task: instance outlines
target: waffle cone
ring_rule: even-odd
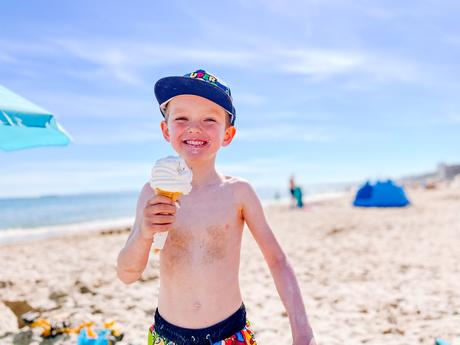
[[[173,202],[176,202],[180,197],[183,193],[179,192],[172,192],[163,190],[159,188],[155,188],[155,190],[157,194],[165,196],[171,198]]]

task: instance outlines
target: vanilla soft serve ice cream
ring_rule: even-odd
[[[164,195],[171,198],[175,202],[182,194],[188,194],[191,190],[192,172],[183,159],[175,156],[167,156],[169,157],[157,160],[152,170],[151,175],[150,185],[155,191],[158,194]],[[158,249],[162,249],[167,238],[168,232],[159,232],[154,235],[153,248]]]
[[[182,158],[174,156],[169,156],[165,158],[157,160],[152,170],[150,184],[153,189],[160,189],[165,191],[185,194],[189,193],[191,189],[192,173]]]

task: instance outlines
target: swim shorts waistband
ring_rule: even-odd
[[[233,314],[227,318],[211,326],[205,328],[195,329],[184,328],[173,325],[164,319],[159,313],[157,308],[155,312],[155,318],[154,327],[156,332],[169,340],[179,344],[185,344],[208,345],[231,336],[245,327],[246,323],[246,310],[244,304]]]

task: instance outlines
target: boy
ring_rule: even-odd
[[[261,203],[249,183],[240,179],[219,174],[215,169],[215,159],[220,148],[230,144],[236,132],[234,125],[236,113],[229,88],[215,77],[202,69],[180,77],[168,77],[160,79],[155,86],[155,94],[164,118],[161,124],[162,134],[192,170],[193,174],[191,193],[180,197],[180,209],[167,197],[155,194],[148,183],[142,188],[138,201],[135,223],[126,244],[119,254],[117,272],[120,279],[128,284],[138,280],[148,261],[153,236],[156,232],[169,231],[169,236],[160,255],[160,289],[154,324],[150,329],[149,344],[256,344],[253,333],[247,320],[239,286],[239,262],[243,227],[246,223],[259,246],[269,267],[279,294],[288,313],[294,345],[311,345],[315,343],[306,315],[300,290],[292,268],[265,219]]]

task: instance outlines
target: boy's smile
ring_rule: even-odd
[[[208,141],[202,140],[195,140],[191,139],[193,140],[184,140],[183,142],[190,150],[194,150],[194,152],[198,152],[198,150],[203,148],[207,146],[209,143]]]
[[[213,159],[221,146],[225,146],[230,143],[235,133],[235,128],[232,126],[227,126],[228,120],[228,115],[225,110],[218,105],[202,97],[191,95],[181,95],[175,97],[168,103],[167,110],[167,119],[162,122],[161,126],[164,137],[170,142],[176,152],[187,161],[190,162]]]

